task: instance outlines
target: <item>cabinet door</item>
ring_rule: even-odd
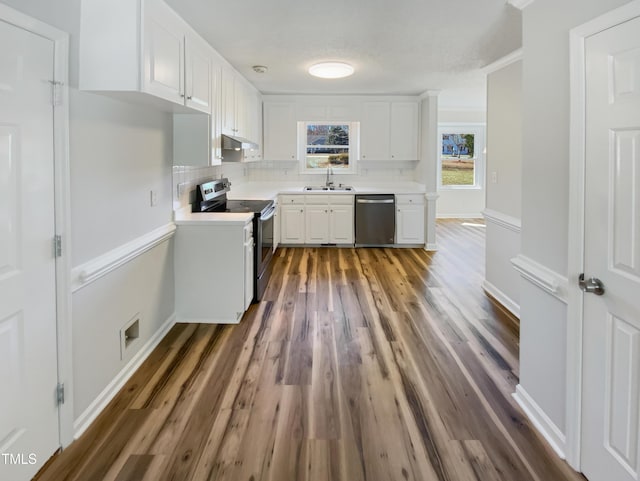
[[[418,160],[418,104],[414,102],[392,102],[391,107],[390,138],[390,158],[396,160]]]
[[[235,78],[234,90],[235,96],[235,135],[246,138],[249,138],[248,129],[248,110],[247,87],[242,82]]]
[[[186,96],[186,105],[190,107],[210,114],[212,106],[212,61],[208,46],[195,36],[191,35],[186,37],[185,42]]]
[[[144,31],[144,60],[143,91],[176,103],[184,104],[184,36],[185,28],[180,19],[162,2],[153,2],[146,3]]]
[[[425,210],[423,205],[398,205],[396,217],[396,243],[401,244],[424,244],[424,232],[425,220],[424,218]]]
[[[332,205],[330,208],[330,242],[338,244],[354,244],[354,209],[353,205]]]
[[[295,104],[284,102],[265,102],[263,106],[264,148],[263,155],[266,160],[295,160],[298,158],[297,151],[297,125],[295,113]]]
[[[305,242],[311,244],[321,244],[329,242],[329,205],[307,205],[305,209],[305,221],[306,225],[305,234]]]
[[[211,134],[211,165],[221,165],[222,161],[221,138],[221,124],[222,120],[221,97],[221,67],[214,60],[212,67],[211,89],[212,101],[212,108],[210,124],[211,128],[210,136]]]
[[[363,112],[360,132],[361,144],[360,150],[362,160],[389,160],[390,120],[390,107],[389,102],[365,102],[363,105]]]
[[[254,250],[253,237],[247,242],[245,244],[245,253],[244,264],[245,268],[244,283],[244,310],[248,309],[252,301],[254,293],[254,280],[255,276],[254,271]]]
[[[221,95],[222,93],[222,119],[221,130],[224,135],[236,135],[235,104],[235,80],[233,72],[223,67],[222,72]]]
[[[305,209],[303,205],[281,206],[281,242],[284,244],[300,244],[304,243],[305,237],[304,230],[305,232]]]

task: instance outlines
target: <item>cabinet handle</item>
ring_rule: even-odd
[[[302,213],[305,211],[302,209],[299,211]]]
[[[391,158],[395,158],[395,156],[393,155],[391,155]]]
[[[190,100],[194,97],[191,96],[188,96],[187,99]]]
[[[366,157],[366,155],[362,155],[362,158],[365,159]]]
[[[183,98],[185,97],[185,94],[181,93],[180,92],[180,97]]]

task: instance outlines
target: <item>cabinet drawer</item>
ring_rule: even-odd
[[[423,194],[400,194],[395,196],[396,198],[396,203],[399,204],[422,205],[425,203],[425,198]]]
[[[280,197],[280,202],[279,200],[280,205],[303,204],[305,203],[305,196],[303,195],[283,195],[281,196]]]
[[[352,195],[345,195],[341,194],[339,195],[332,195],[328,196],[331,205],[353,205],[354,201],[354,196]]]
[[[305,198],[305,203],[308,205],[328,205],[330,196],[326,195],[306,195]]]

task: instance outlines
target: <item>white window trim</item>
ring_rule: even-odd
[[[438,144],[437,148],[438,162],[438,190],[480,190],[484,188],[485,182],[485,166],[486,162],[485,145],[485,139],[486,123],[438,123]],[[475,135],[475,146],[476,158],[474,172],[474,185],[442,185],[442,135],[446,133],[457,134],[470,133]]]
[[[356,121],[337,121],[317,120],[298,121],[298,148],[299,168],[300,174],[326,175],[326,169],[312,169],[306,167],[306,133],[308,124],[335,125],[349,125],[349,167],[345,169],[333,169],[333,174],[339,175],[352,174],[357,174],[357,160],[359,157],[359,137],[360,123]]]

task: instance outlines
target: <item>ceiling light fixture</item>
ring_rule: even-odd
[[[266,66],[258,65],[254,65],[252,68],[255,72],[259,74],[263,74],[267,72],[268,68]]]
[[[354,68],[349,64],[342,62],[323,62],[312,65],[308,70],[311,75],[322,78],[331,79],[343,78],[352,75],[354,72]]]

